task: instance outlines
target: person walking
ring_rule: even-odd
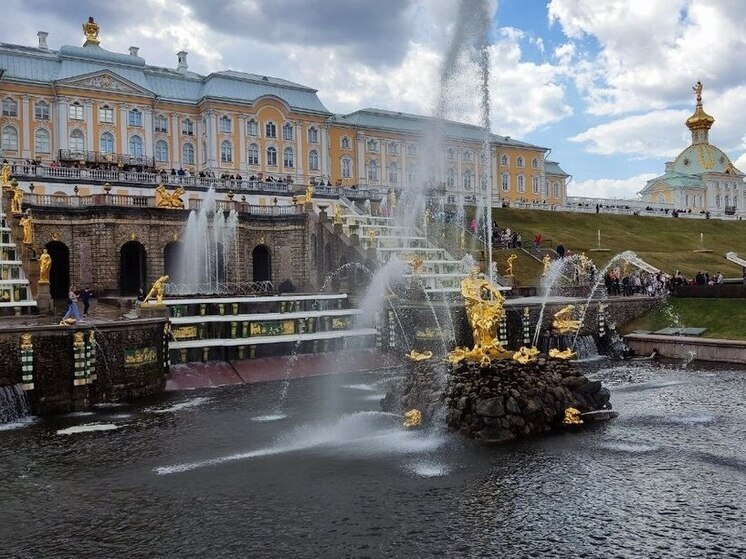
[[[80,320],[80,315],[78,306],[77,302],[78,298],[75,291],[72,285],[68,294],[68,308],[65,314],[62,319],[63,321],[69,318],[72,318],[76,320]]]
[[[564,258],[566,250],[565,249],[564,245],[561,243],[557,246],[556,251],[557,253],[560,258]]]
[[[87,316],[89,309],[90,303],[90,299],[93,294],[91,290],[86,287],[80,293],[80,299],[83,304],[83,317]]]

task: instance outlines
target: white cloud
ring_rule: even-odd
[[[653,173],[645,173],[625,179],[593,179],[577,182],[571,182],[568,186],[568,196],[599,197],[625,199],[634,199],[636,194],[645,186],[646,182],[659,175]]]

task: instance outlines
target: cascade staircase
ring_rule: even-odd
[[[30,283],[24,272],[21,248],[17,246],[13,232],[11,219],[7,216],[3,207],[5,201],[0,202],[0,316],[31,314],[36,310],[37,304],[32,296]]]

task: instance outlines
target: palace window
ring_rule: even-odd
[[[50,112],[48,103],[41,101],[37,101],[35,104],[35,119],[40,120],[49,120],[50,116]]]
[[[447,151],[447,157],[449,160],[453,160],[455,158],[455,154],[454,149],[450,148]]]
[[[533,158],[532,161],[532,168],[534,169],[538,169],[538,160],[537,158]]]
[[[114,138],[112,134],[108,132],[106,132],[101,135],[100,140],[100,144],[99,149],[101,153],[108,154],[112,154],[114,151]]]
[[[282,130],[283,134],[283,140],[288,141],[292,141],[293,139],[293,126],[289,123],[285,123]]]
[[[259,165],[259,148],[257,144],[253,143],[248,146],[248,155],[247,159],[249,165]]]
[[[349,149],[350,147],[350,139],[346,136],[345,136],[341,138],[341,148],[344,149]]]
[[[265,133],[266,137],[271,138],[276,138],[276,125],[272,122],[267,122],[265,126]]]
[[[523,166],[524,168],[524,158],[521,156],[519,156],[516,161],[517,166],[522,168]]]
[[[309,143],[317,143],[318,141],[318,130],[314,127],[310,127],[308,130],[308,139]]]
[[[3,150],[14,151],[18,151],[18,133],[15,127],[11,126],[7,126],[2,129],[2,137],[1,146]]]
[[[721,206],[721,195],[719,194],[717,195],[716,196],[716,207],[719,209]],[[688,196],[690,195],[687,195],[687,199],[688,201]],[[687,204],[688,206],[688,202],[687,200]]]
[[[455,173],[454,169],[450,168],[447,172],[446,183],[447,187],[450,188],[454,188],[455,186]]]
[[[392,155],[398,155],[399,151],[399,148],[397,143],[391,142],[389,145],[389,153]]]
[[[378,142],[373,139],[369,139],[367,143],[368,151],[373,153],[377,152],[378,148]]]
[[[42,153],[46,154],[50,153],[50,134],[46,129],[40,128],[35,131],[35,144],[34,149],[36,154]]]
[[[230,117],[224,114],[219,121],[219,131],[222,133],[231,133],[232,129],[232,121]]]
[[[371,160],[368,165],[367,176],[368,180],[374,182],[379,180],[379,166],[376,160]]]
[[[398,177],[399,171],[398,164],[394,162],[389,165],[388,175],[389,182],[394,184],[398,183]]]
[[[352,166],[352,162],[351,160],[347,158],[343,158],[342,161],[342,177],[345,178],[351,178],[352,172],[351,173]]]
[[[194,135],[194,122],[190,119],[184,119],[182,122],[182,134],[191,136]],[[184,144],[187,145],[192,145],[190,144]]]
[[[142,118],[142,112],[137,109],[131,109],[128,114],[128,125],[134,127],[141,127],[143,119]]]
[[[532,192],[535,194],[539,194],[539,178],[537,177],[532,177]]]
[[[472,152],[470,151],[465,151],[463,154],[463,161],[467,162],[471,162],[472,160]]]
[[[277,152],[276,148],[272,147],[268,147],[267,150],[267,165],[270,166],[277,166]]]
[[[155,144],[155,157],[156,161],[161,162],[168,162],[168,143],[164,140],[158,140]]]
[[[522,174],[517,177],[517,189],[518,193],[524,193],[525,191],[525,178]]]
[[[129,153],[131,156],[140,157],[143,155],[143,142],[141,137],[136,135],[132,135],[129,140]]]
[[[182,150],[182,163],[186,165],[195,165],[195,149],[191,143],[184,143]]]
[[[5,98],[2,103],[2,116],[17,117],[17,103],[14,99],[10,98]]]
[[[69,118],[73,120],[83,120],[83,107],[77,102],[73,102],[69,107]]]
[[[553,194],[555,198],[559,198],[560,196],[560,185],[558,182],[554,182],[553,185]]]
[[[501,157],[500,164],[504,166],[506,166],[509,164],[509,160],[507,155],[502,155]]]
[[[309,169],[315,171],[319,170],[319,158],[317,150],[311,150],[309,154]]]
[[[501,182],[502,186],[502,190],[506,192],[511,190],[510,189],[510,184],[509,175],[505,172],[502,176],[502,180]]]
[[[407,151],[408,155],[412,156],[416,155],[416,153],[417,149],[415,144],[411,144],[410,142],[407,147]]]
[[[463,186],[465,190],[469,190],[473,189],[473,172],[469,171],[464,172],[463,181]]]
[[[155,119],[155,132],[167,133],[168,129],[168,123],[167,118],[163,115],[158,115]]]
[[[230,141],[225,140],[221,143],[220,150],[220,154],[221,162],[229,163],[232,162],[232,145]]]
[[[85,148],[85,138],[83,132],[79,130],[75,129],[70,133],[69,140],[69,145],[70,151],[75,152],[83,152]]]
[[[294,168],[294,153],[292,149],[288,147],[284,149],[283,154],[283,166],[286,168]]]
[[[114,112],[112,108],[107,105],[103,105],[103,106],[99,108],[99,121],[102,123],[106,123],[110,124],[114,122]]]
[[[252,119],[248,120],[246,124],[246,131],[247,135],[253,136],[257,136],[258,134],[258,125],[256,121],[257,120]]]

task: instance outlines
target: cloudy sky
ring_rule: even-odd
[[[742,115],[746,110],[746,36],[746,1],[739,0],[463,0],[468,3],[487,3],[490,15],[491,123],[492,131],[552,148],[552,155],[573,178],[569,190],[574,195],[630,196],[690,142],[683,122],[693,109],[692,83],[703,80],[705,107],[716,119],[710,140],[726,151],[741,169],[746,170],[746,139]],[[201,73],[229,69],[281,77],[312,86],[329,110],[342,113],[369,106],[430,115],[434,107],[440,64],[454,29],[457,0],[128,0],[124,2],[41,0],[3,0],[5,17],[13,23],[3,29],[0,41],[34,46],[38,29],[50,32],[49,45],[55,49],[64,44],[82,44],[81,23],[91,14],[101,24],[102,47],[122,52],[134,44],[149,64],[175,67],[177,50],[188,49],[190,69]]]

